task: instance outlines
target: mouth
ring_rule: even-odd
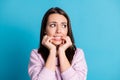
[[[61,41],[62,40],[62,36],[53,36],[53,39],[56,41]]]

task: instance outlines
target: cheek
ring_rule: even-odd
[[[66,30],[63,32],[64,36],[67,36],[68,31]]]
[[[54,35],[54,31],[53,30],[50,30],[46,31],[46,32],[48,36],[53,36]]]

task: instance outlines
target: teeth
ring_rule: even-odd
[[[59,36],[54,36],[55,39],[61,39],[61,37]]]
[[[56,38],[60,38],[62,37],[56,36],[54,37]]]

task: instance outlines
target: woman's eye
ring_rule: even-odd
[[[64,29],[65,27],[66,29],[67,25],[62,25]]]
[[[57,25],[55,24],[50,24],[50,27],[55,27]]]

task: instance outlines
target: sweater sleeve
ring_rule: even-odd
[[[85,59],[83,50],[79,49],[77,49],[73,58],[72,64],[71,67],[61,74],[63,79],[64,80],[86,80],[87,72],[87,67]]]
[[[31,52],[30,59],[30,60],[28,68],[28,72],[31,79],[32,80],[55,80],[55,72],[50,70],[45,67],[44,66],[44,62],[41,55],[38,54],[36,50],[34,50]]]

